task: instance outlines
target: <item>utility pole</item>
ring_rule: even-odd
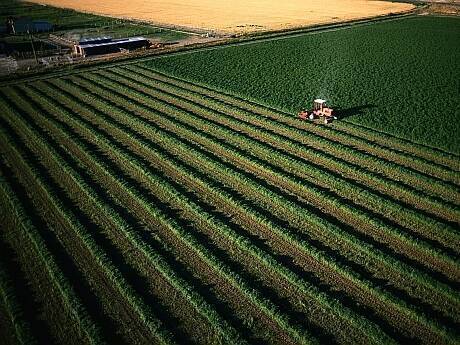
[[[37,65],[38,65],[38,60],[36,54],[35,48],[34,47],[33,38],[31,33],[30,30],[27,30],[27,32],[29,35],[30,40],[31,44],[34,57],[35,60]]]
[[[14,22],[14,18],[10,16],[11,17],[8,17],[6,21],[6,25],[7,33],[15,35],[16,34],[15,29]]]

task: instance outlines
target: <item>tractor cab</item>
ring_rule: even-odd
[[[326,108],[326,101],[322,99],[315,99],[313,103],[313,111],[322,111],[325,106]]]

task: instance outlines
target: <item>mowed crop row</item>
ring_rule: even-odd
[[[120,234],[125,233],[138,247],[121,247],[120,251],[130,253],[136,257],[132,260],[139,266],[142,265],[145,270],[149,270],[148,276],[151,281],[152,286],[148,287],[159,289],[151,293],[161,293],[174,307],[179,309],[183,313],[188,311],[187,306],[190,300],[198,311],[197,316],[192,312],[186,315],[192,324],[189,328],[199,332],[207,332],[202,339],[196,341],[217,341],[212,338],[206,338],[211,332],[209,327],[200,327],[200,314],[214,321],[218,329],[221,329],[223,333],[229,337],[231,327],[223,329],[219,326],[220,323],[219,318],[211,307],[206,307],[206,304],[199,295],[195,293],[193,288],[187,285],[173,272],[164,258],[153,252],[153,248],[149,248],[139,239],[137,234],[130,230],[130,227],[111,210],[107,202],[100,202],[102,212],[94,213],[94,203],[81,203],[83,208],[88,207],[92,208],[87,212],[93,212],[93,216],[99,223],[104,220],[103,214],[109,211],[110,217],[106,217],[107,221],[112,222],[113,240],[120,242]],[[134,335],[132,330],[127,332],[127,335],[137,337],[128,341],[129,342],[151,343],[152,339],[141,334]],[[137,332],[143,332],[148,331],[148,328],[153,328],[158,321],[154,321],[152,314],[147,320],[142,314],[142,318],[147,322],[146,327],[136,326]],[[88,187],[79,192],[74,188],[72,195],[77,196],[82,193],[86,193],[86,198],[90,200],[96,197]],[[119,322],[121,327],[129,327],[132,323],[125,319],[120,319],[121,315],[112,315],[113,318]],[[149,309],[153,307],[145,305],[145,300],[151,300],[144,297],[144,301],[140,298],[134,299],[134,303],[144,304],[144,308]],[[112,301],[105,301],[104,304],[115,307],[120,312],[124,309],[116,305],[112,296]],[[157,269],[163,274],[167,281],[167,284],[163,283],[161,277],[153,275]],[[129,288],[130,284],[125,281],[117,285],[125,289]],[[144,255],[149,259],[147,262],[145,258],[139,258],[139,255]],[[68,165],[61,161],[59,166],[64,167]],[[126,302],[132,302],[130,297],[126,296]],[[9,95],[13,100],[16,96],[10,93]],[[237,343],[239,341],[227,339],[228,341]],[[77,181],[81,184],[85,183],[79,179]],[[175,288],[171,290],[171,288],[167,285],[171,285]],[[200,334],[194,335],[199,339]],[[221,335],[216,337],[227,338]],[[116,267],[112,272],[116,273]],[[32,107],[29,112],[33,113]],[[59,172],[61,169],[54,169]],[[114,221],[122,222],[117,224]],[[182,302],[180,296],[183,295]],[[129,311],[125,310],[126,315]]]
[[[162,83],[176,87],[176,93],[181,94],[177,89],[184,89],[189,96],[197,95],[209,105],[209,100],[217,101],[235,115],[242,111],[246,117],[253,124],[263,124],[266,128],[279,134],[283,134],[304,146],[321,149],[324,154],[333,153],[334,157],[341,157],[348,163],[352,163],[383,175],[388,178],[405,183],[409,186],[421,186],[417,192],[432,191],[433,195],[441,195],[446,196],[447,200],[453,200],[457,206],[460,202],[457,189],[452,191],[452,185],[444,183],[426,174],[420,173],[413,169],[391,162],[399,155],[389,154],[389,159],[385,157],[385,149],[377,151],[378,147],[373,143],[383,141],[375,139],[379,136],[368,138],[367,130],[356,132],[350,137],[341,134],[335,127],[346,128],[357,125],[336,122],[332,127],[322,128],[315,126],[309,126],[295,119],[294,114],[287,114],[244,100],[218,92],[214,90],[175,78],[166,76],[157,71],[151,70],[145,67],[136,65],[124,67],[130,72],[130,77],[135,77],[138,73],[144,78],[144,82],[151,80],[157,82],[159,88]],[[451,155],[449,159],[452,170],[457,172],[460,170],[458,157]],[[423,152],[413,156],[416,159],[423,159]],[[454,180],[458,182],[459,176],[454,174]],[[431,156],[436,154],[430,150],[427,155]],[[363,139],[358,145],[358,137]],[[431,164],[440,164],[434,160]],[[410,143],[406,147],[409,152]],[[405,148],[399,148],[403,153]]]
[[[145,87],[150,87],[149,94],[161,102],[167,102],[174,103],[175,111],[184,114],[197,113],[208,120],[201,127],[205,131],[213,133],[217,128],[223,134],[219,137],[233,144],[244,134],[253,138],[257,139],[257,146],[247,147],[249,141],[245,141],[246,146],[236,144],[240,148],[252,152],[256,149],[258,157],[270,157],[270,161],[288,172],[318,185],[326,189],[334,188],[341,197],[351,198],[361,206],[369,208],[373,211],[394,218],[390,220],[400,222],[404,225],[423,233],[424,228],[435,236],[442,236],[440,229],[444,229],[449,239],[445,239],[444,243],[458,249],[458,240],[455,236],[453,228],[417,213],[407,208],[402,207],[396,203],[390,203],[383,197],[367,192],[366,188],[359,188],[364,182],[373,181],[380,193],[388,191],[395,193],[396,186],[384,181],[380,183],[375,176],[363,174],[359,169],[342,164],[335,159],[326,159],[321,153],[310,150],[304,150],[298,145],[286,143],[286,137],[274,135],[268,132],[266,128],[248,125],[231,117],[234,113],[214,111],[202,106],[203,102],[199,99],[194,99],[193,103],[189,102],[189,96],[185,102],[178,103],[185,98],[178,98],[167,91],[152,88],[152,84],[147,81],[136,87],[136,91],[145,92]],[[353,185],[343,178],[335,178],[331,175],[338,170],[344,174],[353,173]],[[435,208],[449,212],[449,207],[439,202],[435,207],[433,202],[427,201],[424,206],[428,209]],[[410,198],[411,204],[416,205],[424,204],[425,200],[415,193],[411,193]],[[318,158],[316,162],[329,168],[326,172],[311,165],[311,161],[316,158],[315,153]],[[451,219],[458,219],[458,212],[451,208]],[[431,231],[434,227],[438,228],[435,234]],[[133,87],[131,83],[125,87]],[[194,121],[193,126],[199,126]],[[131,78],[123,75],[124,79]],[[350,190],[356,191],[351,195]]]
[[[237,301],[241,306],[242,301],[241,299]],[[114,148],[110,148],[112,149],[108,151],[109,153],[114,151]],[[151,180],[152,176],[150,175],[146,176],[149,177]],[[89,113],[85,113],[88,114],[85,116],[89,116],[87,115],[92,113],[90,111]],[[206,228],[208,228],[210,224],[206,224],[208,225]],[[336,310],[337,308],[338,307],[333,308]],[[90,136],[90,138],[93,137],[95,136]],[[171,197],[167,198],[170,199],[171,199]],[[203,219],[206,220],[206,217]],[[302,289],[305,291],[305,288]],[[155,195],[158,195],[158,191],[157,194]],[[146,174],[145,171],[144,174]],[[149,181],[149,180],[150,179],[146,180]],[[251,262],[253,262],[252,260]],[[202,221],[203,223],[203,220]],[[218,231],[218,228],[217,229]]]
[[[104,98],[108,98],[113,99],[113,96],[109,95],[106,91],[104,91],[100,93],[96,92],[97,88],[96,86],[92,85],[91,88],[91,90],[98,94],[102,97]],[[160,117],[157,121],[156,119],[155,122],[161,123],[165,120],[162,120]],[[123,100],[122,98],[118,98],[121,99],[117,102],[120,104],[124,104]],[[127,107],[131,109],[133,109],[133,107],[129,104]],[[89,99],[86,99],[87,102],[89,102]],[[144,131],[148,129],[144,128]],[[81,90],[79,92],[81,95]],[[135,107],[134,108],[135,110]]]
[[[1,89],[2,155],[6,171],[12,177],[2,180],[5,200],[11,200],[26,218],[28,203],[44,219],[55,239],[53,243],[79,272],[84,283],[74,298],[86,323],[82,324],[94,333],[80,333],[82,343],[110,342],[111,325],[119,326],[120,341],[142,343],[312,343],[332,340],[341,343],[386,343],[417,340],[423,343],[456,343],[460,315],[458,251],[458,200],[448,187],[455,188],[455,171],[440,161],[432,171],[405,166],[397,159],[387,160],[384,145],[370,144],[370,137],[359,138],[359,131],[347,135],[345,129],[329,140],[320,127],[307,131],[304,139],[298,123],[288,121],[284,115],[224,94],[134,66]],[[317,137],[327,148],[338,147],[338,158],[312,144]],[[420,155],[415,161],[427,161],[431,156],[423,150],[407,150],[404,155]],[[370,167],[372,161],[386,162],[384,172],[374,172]],[[14,200],[18,187],[28,192]],[[71,289],[77,283],[65,270]],[[104,306],[96,310],[89,302]],[[55,250],[53,260],[62,260]],[[18,231],[11,225],[11,237]],[[46,322],[56,323],[50,314]]]
[[[113,110],[109,111],[113,114],[115,112],[117,112]],[[132,123],[131,126],[133,125]],[[87,99],[86,101],[88,101]],[[96,103],[98,103],[97,101]],[[126,140],[125,141],[126,143]]]
[[[354,218],[350,217],[350,213],[343,215],[344,219],[345,218],[350,222],[354,220],[352,219]],[[256,170],[255,174],[263,172],[263,167],[259,166]],[[321,195],[322,198],[328,200],[326,195],[326,197],[325,197],[320,193],[316,193],[316,196]],[[295,193],[300,193],[296,190],[292,190],[292,188],[296,188],[291,186],[293,185],[291,184],[290,190]],[[210,142],[208,139],[204,139],[206,140],[202,143],[206,144]],[[273,175],[277,175],[275,174],[277,173],[273,172],[267,177],[269,178]],[[245,164],[241,161],[238,161],[237,164]],[[305,197],[305,193],[300,195],[303,197]],[[337,207],[338,204],[336,202],[334,206]],[[278,186],[277,182],[274,182],[276,186],[277,184]],[[305,190],[305,188],[303,188],[303,193]],[[310,190],[314,188],[310,187]],[[316,198],[316,200],[314,199],[315,203],[317,200]],[[325,205],[324,203],[321,205]],[[220,138],[221,140],[223,139],[221,138]],[[420,241],[419,238],[418,241]],[[197,139],[192,139],[195,140]]]
[[[121,333],[125,332],[141,343],[149,343],[158,336],[160,340],[168,337],[160,331],[157,335],[157,322],[149,309],[133,290],[118,269],[111,261],[107,251],[102,248],[96,234],[88,232],[98,228],[92,223],[88,224],[84,214],[75,215],[68,207],[69,201],[64,195],[58,198],[58,188],[74,184],[82,183],[65,169],[66,165],[61,161],[53,161],[56,157],[54,152],[44,147],[44,143],[34,137],[33,132],[27,130],[20,122],[14,111],[4,106],[3,110],[8,117],[9,125],[9,135],[17,134],[13,141],[18,144],[25,142],[21,156],[32,157],[35,153],[48,168],[40,174],[41,168],[38,164],[34,166],[26,165],[33,163],[33,159],[28,159],[28,163],[21,159],[17,150],[18,156],[16,160],[10,159],[14,164],[13,169],[21,169],[15,171],[16,178],[29,178],[27,185],[29,189],[38,184],[42,189],[37,189],[33,195],[44,195],[41,200],[35,200],[37,209],[40,205],[47,206],[52,201],[55,208],[49,211],[42,207],[43,212],[48,214],[47,221],[54,230],[54,234],[62,244],[70,257],[83,275],[80,279],[84,282],[88,281],[97,297],[107,309],[103,313],[112,314],[113,319],[120,322]],[[75,198],[79,196],[74,189],[67,194]],[[137,324],[135,333],[125,328]],[[100,315],[93,315],[99,322],[103,320]],[[29,151],[32,147],[36,150],[43,150],[36,153]],[[60,187],[53,184],[53,176]],[[45,175],[48,170],[50,174],[60,174],[52,176]],[[130,229],[124,226],[117,229]],[[2,145],[7,149],[12,146]],[[14,95],[8,94],[13,100]],[[17,126],[21,126],[21,133]],[[94,204],[91,211],[94,212]],[[52,222],[56,222],[55,226]]]
[[[92,92],[96,93],[101,97],[106,98],[113,99],[114,96],[112,96],[104,90],[100,88],[93,84],[91,87]],[[159,118],[159,120],[155,120],[155,123],[164,123],[165,120],[163,118]],[[130,104],[126,106],[130,109],[136,109],[136,107],[132,108],[134,107]],[[119,104],[123,104],[123,98],[120,99],[120,96],[119,97],[120,100],[118,102]],[[193,121],[193,119],[190,115],[188,118],[188,121]],[[182,116],[178,115],[179,118]],[[114,89],[113,92],[116,92]],[[97,91],[100,90],[100,92]],[[149,108],[152,109],[154,108]]]

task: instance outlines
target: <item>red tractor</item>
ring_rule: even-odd
[[[338,118],[334,116],[334,112],[332,108],[327,107],[325,100],[319,99],[315,99],[313,105],[313,110],[311,111],[304,110],[299,112],[298,117],[302,120],[308,120],[313,121],[316,119],[322,119],[325,124],[332,122],[333,120]]]

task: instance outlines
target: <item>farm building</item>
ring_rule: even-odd
[[[74,54],[80,56],[88,56],[106,54],[118,52],[122,49],[131,50],[149,46],[149,42],[146,38],[142,37],[135,37],[119,39],[113,39],[110,37],[100,37],[98,38],[88,39],[84,39],[74,46]]]

